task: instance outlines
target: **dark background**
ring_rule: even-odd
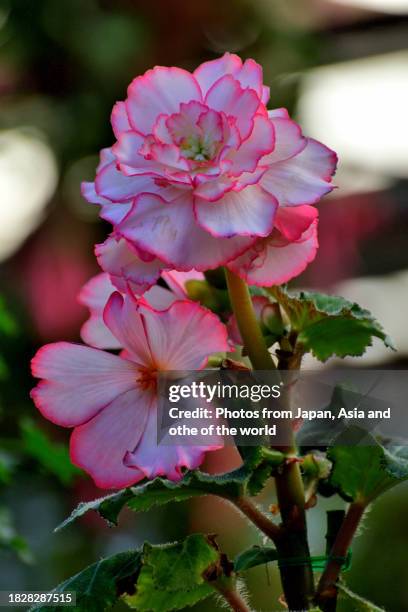
[[[316,260],[296,284],[340,292],[374,311],[399,348],[397,356],[376,344],[362,363],[382,367],[407,367],[408,335],[406,317],[408,290],[407,208],[408,146],[406,107],[408,96],[408,3],[403,0],[276,0],[150,0],[1,0],[0,11],[0,589],[49,589],[97,558],[139,545],[146,539],[155,542],[174,540],[197,528],[219,534],[222,545],[230,555],[261,538],[227,507],[208,499],[139,515],[123,512],[120,528],[110,529],[94,515],[55,535],[53,529],[79,501],[101,495],[89,478],[72,467],[67,458],[68,432],[43,421],[29,400],[29,361],[40,344],[61,339],[76,341],[87,312],[75,302],[80,286],[97,271],[92,244],[102,241],[109,227],[97,219],[97,209],[85,203],[79,193],[80,180],[92,180],[99,149],[113,143],[109,119],[113,102],[124,97],[130,80],[155,64],[178,65],[189,69],[228,50],[258,60],[264,67],[265,82],[271,87],[270,107],[286,106],[301,122],[306,134],[319,138],[340,153],[339,188],[320,205],[320,249]],[[354,547],[352,569],[345,577],[352,588],[393,612],[408,610],[407,571],[407,488],[403,486],[383,497],[373,508]],[[275,568],[249,571],[253,608],[267,612],[278,609],[281,590]],[[309,511],[313,554],[322,554],[324,511],[330,507],[341,507],[342,502],[334,498]],[[208,467],[222,471],[236,464],[238,458],[230,451],[209,457]],[[214,600],[196,607],[207,612],[218,609]],[[274,502],[273,491],[264,492],[264,503]]]

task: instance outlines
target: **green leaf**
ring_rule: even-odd
[[[341,297],[328,295],[312,292],[301,292],[289,295],[283,288],[275,287],[268,290],[279,302],[284,309],[290,321],[292,329],[298,334],[297,345],[304,352],[311,352],[318,360],[325,361],[334,354],[340,357],[362,355],[368,346],[372,345],[372,338],[376,337],[382,340],[386,346],[393,348],[391,341],[382,328],[369,311],[362,308],[357,304],[348,301]]]
[[[24,419],[20,424],[21,429],[23,450],[26,455],[30,456],[39,462],[48,472],[53,474],[65,485],[70,485],[75,477],[82,474],[81,470],[72,464],[70,459],[68,450],[65,445],[50,441],[44,432],[40,429],[29,419]]]
[[[14,551],[21,560],[26,563],[32,563],[33,559],[32,555],[24,539],[16,532],[10,512],[6,507],[0,507],[0,549],[6,549]]]
[[[134,586],[141,568],[141,554],[138,550],[120,553],[108,558],[100,560],[62,583],[51,592],[55,593],[76,592],[76,605],[68,608],[73,612],[101,612],[111,608],[122,594],[134,592]],[[40,606],[31,607],[30,612],[61,612],[61,606]]]
[[[160,546],[144,545],[142,567],[135,586],[136,590],[135,594],[125,597],[126,603],[140,612],[166,612],[172,610],[178,610],[194,604],[213,593],[213,589],[206,580],[205,575],[211,575],[220,562],[220,554],[217,547],[212,538],[199,534],[190,535],[182,542]]]
[[[284,455],[278,452],[266,451],[260,447],[248,447],[252,449],[250,457],[243,466],[234,471],[219,475],[208,475],[198,470],[186,472],[182,479],[176,482],[161,478],[146,482],[90,502],[81,502],[72,513],[56,530],[61,529],[91,510],[96,511],[111,524],[117,524],[119,514],[124,505],[137,512],[146,511],[155,506],[159,506],[172,502],[180,502],[195,497],[212,494],[228,499],[233,499],[243,495],[255,495],[261,490],[273,467],[284,461]]]
[[[333,439],[344,429],[345,424],[345,420],[339,417],[339,411],[343,408],[349,410],[353,409],[362,398],[361,394],[357,393],[346,384],[337,384],[334,388],[328,405],[324,407],[324,411],[329,411],[335,418],[334,420],[323,418],[308,420],[303,423],[296,435],[296,439],[299,446],[302,447],[302,452],[307,453],[310,447],[325,448],[332,443]]]
[[[397,451],[393,454],[379,444],[372,435],[357,427],[349,427],[346,431],[340,434],[328,450],[327,456],[333,462],[333,466],[329,481],[347,500],[352,500],[366,505],[380,495],[408,478],[408,459]]]
[[[256,545],[240,553],[234,560],[234,568],[237,572],[246,570],[259,565],[278,560],[278,553],[276,549],[272,547],[256,546]]]
[[[337,587],[340,592],[342,598],[349,600],[353,607],[353,610],[357,611],[370,612],[384,612],[384,609],[377,606],[371,602],[353,592],[342,582],[337,583]]]

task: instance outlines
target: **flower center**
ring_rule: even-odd
[[[156,390],[157,384],[157,370],[150,368],[139,368],[136,383],[138,387],[145,391],[150,390]]]
[[[201,137],[196,134],[183,139],[180,144],[180,148],[185,158],[200,162],[210,161],[214,157],[216,146],[212,143],[208,137]]]

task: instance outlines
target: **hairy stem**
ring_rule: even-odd
[[[282,519],[282,529],[285,533],[284,537],[275,540],[280,556],[285,559],[301,557],[302,559],[310,557],[307,538],[304,488],[298,461],[287,461],[276,479],[276,486],[279,507]],[[271,370],[276,368],[266,345],[255,315],[250,294],[247,285],[242,279],[226,269],[227,283],[232,306],[245,347],[254,369],[262,370]],[[298,565],[282,563],[280,568],[282,583],[287,604],[290,610],[307,610],[314,595],[314,583],[311,563]],[[296,456],[296,448],[293,431],[290,422],[280,421],[279,425],[281,433],[286,441],[285,447],[281,450],[289,455]]]
[[[230,580],[223,580],[221,579],[212,584],[213,588],[215,588],[225,600],[234,612],[252,612],[248,606],[236,587],[235,581],[233,582]]]
[[[282,535],[280,527],[274,523],[262,512],[253,504],[251,500],[245,497],[242,497],[231,500],[234,505],[261,531],[269,538],[276,543]]]
[[[350,506],[343,522],[339,530],[330,553],[330,559],[320,579],[317,591],[316,601],[324,612],[332,610],[332,601],[336,599],[337,595],[336,582],[338,579],[342,565],[357,529],[365,510],[365,505],[354,501]]]

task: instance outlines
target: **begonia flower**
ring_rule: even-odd
[[[176,301],[165,311],[156,311],[143,300],[136,304],[131,297],[116,292],[111,295],[104,311],[104,321],[118,344],[125,349],[119,356],[88,346],[59,342],[43,346],[32,359],[32,374],[41,380],[31,393],[36,406],[47,419],[61,426],[74,428],[70,443],[71,461],[91,474],[98,487],[105,488],[118,488],[131,485],[145,478],[153,478],[160,475],[176,480],[181,477],[183,468],[194,469],[201,464],[205,452],[216,447],[157,445],[157,376],[160,371],[177,370],[199,370],[205,367],[209,356],[215,352],[228,350],[226,328],[215,315],[195,303],[188,301]]]
[[[276,218],[275,227],[271,235],[264,239],[258,240],[254,246],[246,251],[242,256],[227,264],[228,268],[246,280],[249,284],[258,286],[277,285],[284,283],[303,272],[306,267],[315,257],[318,247],[317,231],[318,213],[317,209],[311,206],[301,206],[294,208],[285,207],[279,209]]]
[[[333,189],[332,178],[336,165],[336,154],[322,144],[303,135],[300,128],[289,116],[285,109],[267,111],[268,91],[263,85],[261,67],[252,60],[241,61],[238,56],[227,53],[220,59],[204,63],[191,73],[179,68],[157,67],[136,78],[129,87],[127,100],[116,104],[112,113],[112,125],[117,140],[111,149],[103,151],[95,182],[83,184],[83,194],[88,200],[101,206],[101,216],[114,225],[113,241],[125,240],[144,262],[162,269],[205,270],[227,265],[245,279],[248,275],[248,260],[254,261],[254,248],[267,250],[265,239],[271,247],[286,245],[282,277],[293,276],[310,261],[315,252],[316,223],[302,236],[295,239],[286,236],[281,240],[277,211],[284,208],[311,205]],[[257,274],[255,283],[267,285],[276,282],[268,276],[272,268],[266,265],[261,276]],[[133,282],[146,282],[145,274],[134,266],[132,273]],[[108,272],[106,261],[98,256],[103,269]],[[265,263],[271,259],[265,255]]]
[[[100,273],[89,280],[82,288],[78,296],[78,301],[89,309],[91,315],[81,327],[81,338],[85,343],[97,348],[108,349],[119,349],[123,348],[103,320],[103,314],[108,298],[118,289],[113,284],[108,273]],[[154,285],[144,293],[143,297],[146,302],[156,310],[166,310],[176,299],[184,299],[188,297],[185,287],[185,282],[192,279],[202,279],[203,275],[193,270],[187,273],[172,271],[165,272],[161,275],[169,287],[168,290],[158,285]],[[130,294],[130,286],[122,294]]]

